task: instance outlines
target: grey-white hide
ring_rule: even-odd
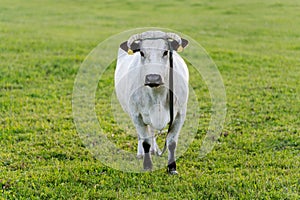
[[[144,157],[144,168],[152,169],[152,164],[149,152],[147,156],[150,161],[145,161],[145,151],[143,143],[151,144],[150,153],[160,153],[154,137],[154,131],[159,131],[167,127],[170,120],[169,97],[169,54],[167,54],[169,47],[167,41],[163,39],[156,39],[154,40],[146,39],[139,41],[140,48],[140,52],[135,52],[132,56],[120,48],[118,54],[117,64],[115,72],[115,88],[118,99],[122,107],[130,116],[136,128],[138,135],[138,149],[137,156],[140,158]],[[168,167],[173,167],[176,173],[175,151],[180,130],[185,120],[188,97],[188,84],[189,76],[187,67],[184,61],[176,51],[173,51],[173,57],[174,87],[173,91],[174,95],[174,120],[167,137],[168,157]],[[157,87],[150,87],[145,85],[145,77],[150,74],[157,74],[161,76],[162,80],[162,84]],[[155,37],[156,34],[160,36],[165,33],[158,31],[145,32]],[[149,162],[145,167],[145,162]]]

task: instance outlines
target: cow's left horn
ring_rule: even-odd
[[[188,41],[182,38],[176,34],[174,33],[168,32],[170,33],[166,33],[167,37],[168,38],[174,40],[171,43],[172,48],[178,52],[182,52],[185,47],[187,46],[188,42]]]
[[[165,34],[167,35],[167,37],[172,39],[176,41],[180,46],[182,42],[180,37],[178,35],[174,33],[169,32]]]

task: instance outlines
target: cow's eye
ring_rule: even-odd
[[[144,52],[140,51],[140,55],[143,57],[145,57],[145,56]]]
[[[164,57],[168,55],[168,51],[164,51],[163,56]]]

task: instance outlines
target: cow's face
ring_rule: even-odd
[[[187,40],[179,37],[176,33],[167,33],[160,31],[147,31],[142,33],[133,35],[126,41],[120,44],[120,48],[122,49],[130,55],[134,55],[140,59],[139,65],[135,67],[139,69],[139,73],[144,82],[144,86],[154,87],[158,87],[168,82],[169,62],[169,49],[179,52],[183,50],[188,44]]]
[[[169,65],[169,61],[168,56],[169,58],[168,49],[169,49],[168,44],[165,40],[161,39],[158,39],[154,40],[146,40],[140,41],[140,51],[139,51],[141,62],[141,74],[144,78],[145,83],[144,84],[145,86],[154,87],[158,87],[165,84],[168,79]]]

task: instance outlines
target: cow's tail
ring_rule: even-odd
[[[167,141],[165,141],[164,147],[161,152],[157,152],[158,157],[159,156],[162,156],[163,154],[166,150],[167,145]]]
[[[162,151],[157,153],[158,156],[162,156],[165,151],[166,151],[167,147],[167,138],[170,132],[171,128],[171,124],[172,125],[170,122],[169,126],[166,137],[164,146],[162,150]],[[172,119],[171,123],[173,121]]]

